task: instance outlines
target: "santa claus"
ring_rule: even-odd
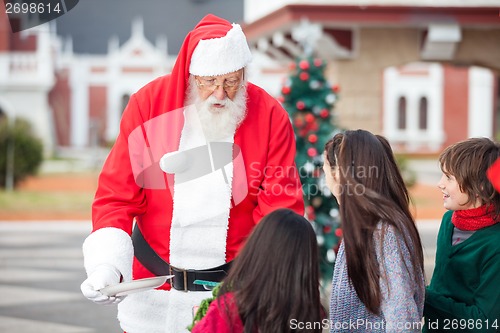
[[[192,308],[211,294],[194,281],[199,280],[218,282],[225,276],[232,260],[252,229],[265,214],[285,206],[303,215],[301,184],[294,164],[295,150],[294,134],[287,114],[277,101],[263,90],[247,81],[246,67],[252,57],[240,26],[208,14],[186,37],[171,74],[156,79],[132,95],[122,118],[119,135],[102,169],[93,206],[93,230],[83,244],[84,262],[88,277],[81,285],[82,293],[92,301],[102,304],[118,303],[118,317],[121,327],[129,333],[184,332],[192,319]],[[98,290],[109,285],[171,273],[175,277],[159,288],[131,294],[125,297],[106,296]]]

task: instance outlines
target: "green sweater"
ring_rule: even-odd
[[[461,243],[452,246],[453,225],[451,221],[452,211],[448,211],[443,217],[437,240],[437,248],[435,266],[431,282],[426,291],[426,297],[424,310],[425,324],[424,332],[500,332],[500,223],[477,231],[470,237]]]

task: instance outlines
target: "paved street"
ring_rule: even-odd
[[[121,332],[116,319],[116,306],[102,306],[96,305],[84,298],[79,287],[85,276],[81,247],[84,239],[90,231],[90,222],[57,222],[51,223],[24,222],[0,223],[0,333],[89,333],[93,332],[106,333]]]
[[[436,249],[436,245],[437,233],[439,229],[440,224],[440,220],[428,220],[424,221],[418,221],[417,226],[421,237],[422,243],[424,250],[424,260],[426,280],[427,285],[430,281],[434,267]]]
[[[82,296],[79,287],[85,276],[81,248],[84,239],[90,231],[90,222],[69,222],[0,222],[0,296],[0,332],[5,333],[106,333],[121,332],[116,319],[116,306],[101,306],[93,304]],[[432,273],[435,249],[435,243],[438,221],[426,221],[418,223],[425,250],[427,276]]]

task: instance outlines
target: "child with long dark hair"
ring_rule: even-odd
[[[500,145],[487,138],[471,138],[449,146],[440,154],[439,161],[443,175],[438,183],[438,188],[443,192],[443,206],[450,211],[444,214],[438,235],[435,267],[430,285],[427,289],[424,313],[426,326],[424,332],[448,332],[452,330],[463,332],[500,332],[500,193],[496,191],[492,183],[487,179],[487,171],[500,156]]]
[[[288,209],[278,209],[264,217],[255,228],[235,260],[228,275],[224,280],[217,299],[212,302],[204,318],[194,326],[192,333],[228,332],[235,333],[254,333],[321,332],[326,323],[322,321],[324,312],[320,302],[319,279],[318,247],[315,233],[309,221]]]
[[[335,264],[330,305],[331,332],[421,332],[425,285],[423,271],[423,253],[419,235],[409,208],[409,196],[389,144],[385,138],[363,130],[356,130],[337,134],[325,145],[324,158],[324,169],[327,185],[337,199],[342,223],[343,237]]]

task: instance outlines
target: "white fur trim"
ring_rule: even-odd
[[[159,290],[150,290],[144,292],[128,295],[122,302],[118,304],[118,318],[121,328],[128,333],[181,333],[188,332],[187,326],[191,324],[193,318],[192,307],[200,304],[202,300],[211,297],[211,292],[186,292],[174,290],[169,291]]]
[[[216,170],[204,176],[180,184],[174,183],[173,210],[172,223],[170,233],[170,263],[175,267],[194,269],[204,269],[213,267],[223,264],[226,258],[226,243],[228,223],[231,201],[231,188],[233,173],[233,164],[229,163],[223,168],[227,178],[227,184],[223,176],[222,170]],[[187,150],[207,144],[200,121],[197,116],[197,110],[193,107],[185,108],[185,121],[179,146],[179,151]],[[229,142],[233,141],[234,134],[225,141]]]
[[[202,76],[214,76],[227,74],[238,70],[244,67],[250,62],[252,58],[250,50],[248,46],[246,38],[239,24],[232,24],[232,27],[224,37],[202,40],[201,39],[192,54],[189,71],[190,74]]]
[[[161,158],[159,163],[162,170],[166,173],[180,173],[188,169],[189,165],[189,162],[185,154],[181,153],[177,151],[175,152],[171,152],[167,153]]]
[[[85,240],[83,244],[84,266],[88,275],[93,272],[96,267],[102,264],[110,264],[119,270],[125,281],[132,281],[133,245],[130,237],[126,232],[121,229],[112,227],[108,227],[97,230],[89,235]]]
[[[169,293],[169,309],[167,312],[166,324],[164,325],[169,328],[164,332],[179,332],[183,333],[188,332],[186,328],[187,325],[191,324],[193,317],[193,312],[192,310],[195,305],[199,306],[202,300],[211,297],[212,293],[211,291],[203,292],[195,291],[197,292],[187,292],[175,290],[171,290]]]

